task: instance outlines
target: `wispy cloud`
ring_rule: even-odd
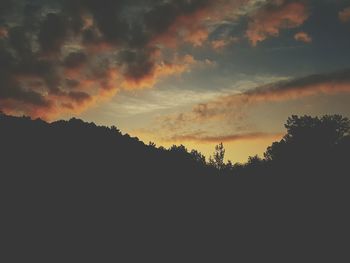
[[[182,109],[187,108],[194,104],[204,101],[210,101],[226,92],[222,91],[209,90],[205,91],[189,90],[162,89],[150,89],[148,90],[140,91],[136,93],[122,92],[119,95],[116,99],[116,102],[109,103],[109,107],[114,108],[110,111],[113,111],[115,116],[131,116],[141,114],[153,113],[158,114],[168,110],[172,111],[176,109]]]
[[[241,93],[237,93],[230,95],[222,96],[210,101],[196,104],[191,111],[166,116],[159,119],[160,124],[165,128],[168,127],[169,130],[180,129],[184,129],[189,126],[193,126],[196,123],[207,123],[211,121],[216,121],[239,120],[244,118],[247,110],[254,105],[261,103],[282,101],[293,100],[316,95],[325,94],[329,95],[343,93],[350,93],[350,70],[345,70],[326,74],[317,74],[289,80],[272,83],[247,90]]]
[[[173,142],[183,142],[190,141],[200,143],[218,143],[223,142],[223,143],[248,140],[262,140],[266,139],[277,140],[283,137],[283,133],[268,133],[262,132],[244,133],[238,134],[216,135],[205,135],[200,132],[187,134],[179,135],[174,135],[168,138],[163,139],[166,141]]]

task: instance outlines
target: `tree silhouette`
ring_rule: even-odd
[[[151,147],[155,148],[156,146],[156,144],[154,142],[150,141],[148,145]]]
[[[190,153],[193,159],[197,162],[203,165],[207,164],[206,163],[206,159],[205,156],[198,151],[196,150],[192,150]]]
[[[339,115],[327,115],[320,118],[318,117],[305,116],[299,117],[294,115],[288,119],[285,128],[287,129],[287,133],[281,141],[273,143],[267,150],[264,157],[268,160],[293,159],[299,160],[304,159],[316,161],[320,158],[324,159],[329,158],[335,147],[349,135],[350,129],[350,122],[348,118],[345,118]]]
[[[329,251],[331,246],[344,247],[343,242],[349,220],[347,211],[349,196],[350,151],[349,120],[338,115],[320,117],[292,116],[286,123],[287,133],[280,142],[276,142],[266,150],[265,160],[253,155],[246,164],[224,162],[225,149],[222,143],[216,146],[214,154],[207,164],[201,152],[193,150],[189,153],[185,146],[159,147],[151,143],[147,146],[136,138],[120,133],[116,127],[108,128],[76,119],[47,123],[41,120],[0,115],[0,171],[2,202],[2,219],[10,218],[2,225],[12,233],[2,239],[22,242],[16,246],[16,251],[30,250],[42,254],[48,251],[44,261],[55,261],[57,255],[68,251],[80,251],[76,261],[93,262],[125,261],[134,262],[157,258],[159,262],[181,262],[190,253],[195,262],[225,262],[229,255],[244,251],[243,260],[237,256],[236,260],[253,262],[261,260],[261,251],[277,257],[279,262],[287,257],[288,261],[298,245],[311,251],[310,261],[322,261],[313,257],[323,251]],[[335,256],[340,255],[337,250],[328,261],[342,261]],[[96,251],[97,257],[91,260],[91,251]],[[59,248],[59,252],[52,252],[52,248]],[[213,257],[208,258],[207,253],[212,252]],[[31,260],[30,253],[24,253]],[[248,261],[247,255],[253,255]]]
[[[223,143],[221,143],[215,146],[215,152],[213,153],[213,157],[210,157],[209,160],[209,164],[214,167],[220,170],[224,169],[225,168],[225,164],[224,160],[225,156],[225,149],[223,145]]]
[[[250,166],[258,166],[262,164],[263,160],[257,155],[253,156],[249,156],[248,158],[247,165]]]

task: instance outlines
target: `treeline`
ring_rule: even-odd
[[[40,166],[46,166],[45,159],[49,156],[57,156],[57,159],[47,161],[52,162],[57,161],[61,166],[82,164],[81,170],[86,165],[96,164],[102,160],[110,161],[114,164],[125,165],[125,161],[132,164],[129,168],[144,166],[155,169],[158,167],[169,168],[164,166],[171,160],[181,166],[181,162],[187,169],[191,162],[193,167],[205,167],[210,173],[229,174],[236,175],[253,170],[263,172],[266,167],[285,168],[290,166],[307,168],[313,165],[315,169],[324,166],[340,171],[347,164],[350,146],[350,119],[337,115],[329,115],[321,117],[295,116],[290,117],[285,125],[287,131],[281,142],[275,142],[266,150],[263,159],[256,155],[248,158],[248,162],[244,164],[229,161],[225,164],[225,149],[222,143],[217,145],[213,154],[207,161],[205,156],[196,150],[188,151],[184,145],[178,146],[174,145],[168,149],[158,147],[151,141],[147,146],[137,138],[132,138],[127,134],[123,135],[115,126],[110,127],[97,126],[93,123],[87,123],[75,118],[68,121],[58,121],[50,124],[38,119],[33,121],[28,117],[14,117],[1,114],[0,119],[1,142],[3,150],[7,148],[6,154],[2,157],[9,163],[23,159],[29,166],[36,165],[40,160]],[[51,167],[47,167],[52,172],[56,171]],[[53,167],[59,168],[56,163]],[[162,162],[163,156],[166,162]],[[128,173],[128,169],[122,172]],[[48,156],[44,152],[49,153]]]
[[[342,248],[348,249],[342,240],[347,237],[348,221],[350,154],[350,123],[347,118],[337,115],[319,117],[293,116],[286,121],[286,134],[281,141],[273,143],[266,151],[263,157],[253,156],[244,164],[224,162],[225,150],[222,144],[217,145],[212,156],[208,160],[198,151],[188,151],[184,146],[158,147],[153,143],[146,144],[121,132],[115,127],[108,128],[76,119],[47,123],[39,119],[33,120],[27,117],[14,117],[0,114],[0,181],[2,201],[2,226],[10,234],[1,233],[14,249],[11,262],[35,261],[50,262],[137,262],[142,261],[165,262],[226,262],[236,260],[240,262],[273,261],[277,262],[318,261],[339,261],[343,259]]]
[[[349,119],[340,115],[326,115],[322,117],[300,116],[292,115],[287,121],[285,125],[287,132],[281,141],[272,143],[265,152],[262,158],[257,155],[249,157],[247,163],[233,163],[230,159],[225,163],[225,149],[222,143],[217,145],[213,154],[208,160],[199,152],[195,150],[188,152],[186,148],[182,145],[178,146],[172,146],[168,151],[175,151],[190,155],[195,160],[199,163],[209,168],[213,168],[222,175],[249,175],[285,173],[305,174],[307,176],[335,175],[346,174],[350,171],[349,160],[350,162],[350,123]]]
[[[116,127],[97,126],[93,123],[87,123],[75,118],[68,121],[45,122],[39,119],[33,121],[28,117],[14,117],[0,114],[0,156],[3,178],[12,179],[15,175],[28,183],[49,181],[54,184],[74,185],[83,182],[87,184],[101,180],[114,185],[131,184],[136,187],[154,187],[154,183],[167,185],[173,189],[177,187],[189,187],[201,185],[207,187],[224,182],[220,187],[235,187],[246,184],[249,188],[270,186],[282,183],[290,187],[312,185],[333,181],[338,183],[341,188],[347,184],[339,184],[347,179],[350,169],[350,119],[337,115],[329,115],[321,117],[300,116],[290,116],[285,125],[286,133],[282,140],[268,147],[263,157],[251,156],[246,163],[225,162],[225,149],[222,143],[216,146],[213,155],[206,160],[205,156],[196,150],[188,151],[184,145],[174,145],[168,149],[157,146],[153,143],[145,144],[141,141],[126,134],[122,134]]]

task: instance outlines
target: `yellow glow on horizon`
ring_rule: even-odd
[[[226,161],[230,160],[233,163],[243,163],[247,162],[248,157],[258,155],[262,157],[268,146],[270,146],[273,142],[278,141],[282,139],[282,135],[274,138],[267,138],[245,139],[228,142],[223,143],[226,151],[225,156]],[[207,143],[209,142],[201,143],[188,141],[178,142],[165,142],[158,140],[152,136],[148,134],[140,133],[133,133],[132,135],[137,137],[145,143],[147,144],[151,141],[156,143],[157,147],[164,146],[162,147],[168,148],[175,144],[176,145],[183,145],[190,151],[193,149],[197,150],[203,154],[206,158],[207,161],[213,153],[216,145],[220,143],[220,140],[216,143]]]

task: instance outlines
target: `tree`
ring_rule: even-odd
[[[323,159],[328,158],[335,146],[350,134],[350,122],[348,118],[343,117],[340,115],[326,115],[320,118],[319,117],[303,116],[301,117],[294,115],[288,119],[284,127],[287,129],[287,133],[281,141],[273,143],[267,150],[264,157],[268,160],[284,159],[291,158],[295,160],[308,159],[312,159],[317,160],[322,157]]]
[[[184,154],[184,157],[187,153],[188,155],[188,151],[187,148],[183,145],[178,145],[180,146],[174,145],[168,150],[171,152],[182,154]]]
[[[215,152],[213,153],[213,157],[210,157],[209,160],[209,165],[213,166],[216,168],[221,170],[225,168],[224,158],[225,156],[225,149],[223,145],[223,143],[221,143],[215,146]]]
[[[192,150],[190,153],[193,159],[194,160],[199,163],[203,165],[207,164],[206,163],[205,156],[200,153],[200,152],[196,150]]]
[[[121,134],[121,132],[116,126],[112,125],[111,128],[112,131],[117,133],[120,134]]]
[[[299,117],[294,115],[288,119],[285,127],[287,130],[287,135],[283,138],[287,141],[298,141],[305,140],[314,141],[315,139],[332,144],[335,144],[341,140],[345,136],[349,134],[350,130],[350,123],[348,118],[343,117],[340,115],[326,115],[321,118],[315,117],[305,116]]]
[[[154,142],[150,141],[148,145],[150,146],[148,147],[156,148],[156,144]]]
[[[259,167],[263,162],[263,160],[257,155],[253,156],[249,156],[248,159],[247,165],[251,167]]]

